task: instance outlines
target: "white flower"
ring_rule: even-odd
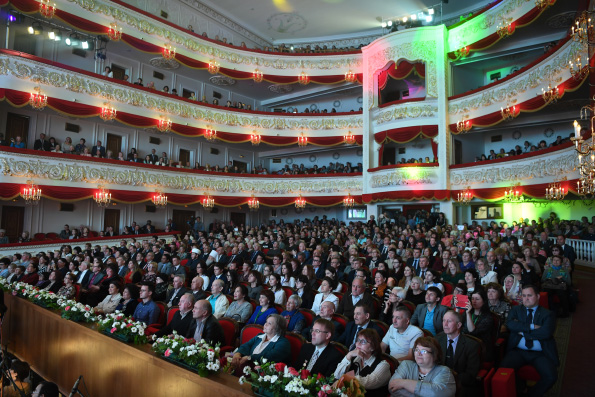
[[[131,330],[132,333],[134,333],[138,332],[138,329],[136,327],[132,327]]]
[[[277,375],[273,375],[272,377],[271,375],[270,382],[273,383],[277,382],[278,378],[278,376]]]
[[[251,370],[249,366],[245,366],[243,369],[243,373],[246,375],[249,375],[251,372]]]
[[[264,364],[268,361],[266,358],[263,358],[262,361],[263,365]]]
[[[139,332],[138,332],[140,336],[143,336],[145,334],[144,330],[139,330]]]
[[[264,381],[267,382],[269,382],[271,378],[269,375],[265,375],[264,377]]]
[[[241,376],[239,379],[239,384],[242,385],[243,385],[246,379],[244,376]]]

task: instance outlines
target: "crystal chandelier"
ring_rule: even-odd
[[[204,136],[207,141],[212,142],[217,138],[217,134],[216,130],[212,129],[213,128],[209,128],[205,130]]]
[[[519,111],[518,107],[513,105],[511,108],[508,104],[505,108],[501,107],[501,114],[504,121],[511,120],[518,116],[520,112]]]
[[[201,202],[203,206],[206,210],[211,211],[213,208],[215,203],[213,197],[205,193],[205,194]]]
[[[298,142],[297,142],[299,147],[303,147],[307,146],[308,139],[305,135],[304,137],[303,131],[302,133],[298,138]]]
[[[470,131],[472,127],[472,123],[471,120],[468,120],[468,115],[464,115],[462,120],[458,121],[457,124],[457,132],[461,133],[465,133]]]
[[[164,207],[167,205],[168,197],[161,193],[163,192],[157,191],[156,191],[151,200],[153,204],[157,207]]]
[[[34,109],[38,110],[42,110],[46,107],[47,103],[47,95],[42,95],[41,92],[40,87],[35,87],[34,89],[36,93],[31,93],[29,101],[29,103]]]
[[[37,205],[41,198],[41,190],[31,180],[27,180],[27,187],[23,189],[20,195],[25,201],[27,205]]]
[[[100,118],[103,120],[108,122],[114,120],[117,114],[117,113],[116,109],[112,107],[109,103],[106,102],[102,108],[100,114]]]
[[[163,118],[160,118],[157,125],[157,129],[161,132],[167,132],[171,130],[172,123],[171,120]]]
[[[259,209],[259,201],[253,194],[250,199],[248,201],[248,206],[251,211],[255,211]]]
[[[253,80],[258,83],[262,82],[264,77],[263,73],[258,69],[256,69],[253,73]]]
[[[94,198],[94,199],[99,207],[106,207],[110,205],[111,203],[111,193],[108,192],[110,191],[106,189],[102,186],[99,186],[99,191],[95,193]]]
[[[542,97],[546,105],[552,103],[556,103],[558,99],[560,99],[562,95],[561,94],[558,86],[554,86],[553,88],[548,83],[548,87],[547,90],[543,88],[542,89]]]
[[[581,57],[579,55],[576,60],[576,67],[572,60],[569,61],[569,69],[572,76],[574,80],[578,81],[582,80],[586,77],[589,72],[589,69],[587,65],[583,66]]]
[[[50,0],[40,0],[39,3],[39,13],[46,18],[51,18],[53,17],[55,13],[56,7],[55,3],[50,4]]]
[[[498,26],[497,32],[500,38],[504,38],[513,34],[515,29],[513,24],[512,21],[512,17],[501,22]]]
[[[347,131],[349,132],[344,136],[344,142],[349,145],[353,145],[356,143],[356,139],[354,135],[353,135],[351,131]]]
[[[357,75],[353,72],[351,70],[345,73],[345,81],[351,83],[355,83],[357,80]]]
[[[218,62],[214,60],[211,60],[208,65],[208,72],[212,74],[216,74],[219,72],[220,68],[220,66]]]
[[[310,80],[310,79],[307,73],[305,72],[300,72],[302,73],[298,76],[298,80],[299,84],[304,85],[305,85],[309,84]]]
[[[343,206],[347,208],[353,208],[355,204],[355,199],[349,193],[348,196],[343,199]]]
[[[456,202],[465,205],[469,204],[472,199],[473,199],[473,196],[470,190],[470,189],[469,185],[464,191],[458,193],[457,195]]]
[[[546,189],[545,196],[546,199],[552,201],[558,201],[563,200],[568,193],[569,192],[562,187],[561,181],[554,181],[556,182],[550,183]],[[568,179],[564,178],[561,180],[564,181]]]
[[[117,41],[121,39],[122,33],[122,28],[118,26],[116,22],[112,22],[111,24],[110,22],[110,27],[108,30],[108,37],[113,41]]]
[[[512,203],[517,203],[522,202],[524,201],[524,197],[522,193],[518,188],[519,188],[520,184],[516,184],[505,191],[505,200]]]
[[[250,136],[250,140],[252,144],[256,146],[260,144],[261,140],[261,136],[255,131],[254,130]]]
[[[176,48],[175,48],[170,44],[166,44],[162,52],[163,58],[167,60],[171,60],[175,59],[176,52]]]
[[[580,177],[578,183],[577,191],[582,196],[592,196],[595,189],[595,143],[593,133],[588,140],[584,140],[582,137],[580,124],[576,120],[574,121],[575,137],[570,138],[575,144],[575,149],[578,154],[578,165]],[[595,115],[595,109],[590,106],[584,106],[581,110],[581,119],[586,119],[588,116],[588,112]],[[593,131],[593,127],[595,116],[592,116],[591,119],[591,131]]]
[[[295,207],[298,209],[302,209],[306,207],[306,200],[302,197],[301,193],[297,199],[296,197],[295,203]]]

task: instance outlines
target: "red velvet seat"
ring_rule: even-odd
[[[298,311],[305,317],[307,327],[311,327],[316,316],[314,312],[313,311],[309,309],[302,308]]]
[[[381,321],[376,319],[372,319],[371,321],[375,324],[382,330],[382,334],[380,336],[381,339],[385,336],[389,329],[389,325]]]
[[[75,295],[74,299],[78,302],[80,297],[81,284],[74,284],[75,286]]]
[[[409,301],[404,300],[403,299],[402,304],[408,308],[412,315],[415,311],[416,305]]]
[[[397,359],[390,355],[386,353],[382,353],[380,357],[390,365],[390,373],[393,375],[399,365],[399,363]]]
[[[447,281],[441,281],[441,282],[444,287],[444,296],[450,295],[452,294],[454,290],[454,286],[451,282]]]
[[[242,346],[245,342],[246,343],[256,336],[263,333],[263,326],[259,324],[246,324],[241,331],[240,336],[240,343]]]
[[[152,324],[148,325],[145,331],[145,335],[150,335],[154,333],[165,325],[166,304],[163,302],[155,302],[158,307],[160,311],[159,316],[157,322]]]
[[[221,353],[229,352],[233,351],[236,347],[237,344],[236,341],[239,335],[239,326],[237,321],[233,319],[224,317],[218,320],[223,329],[224,335],[224,346],[221,347]]]
[[[349,321],[349,320],[346,316],[336,313],[334,313],[331,320],[339,322],[344,328],[345,329],[347,324]]]
[[[296,333],[292,332],[287,332],[285,336],[289,341],[291,346],[291,362],[285,364],[290,365],[296,361],[303,346],[303,345],[307,343],[304,337]]]
[[[292,288],[287,286],[282,286],[283,291],[284,290],[286,297],[287,298],[288,298],[292,295],[296,293],[295,289]]]

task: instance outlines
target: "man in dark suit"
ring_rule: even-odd
[[[312,329],[314,322],[319,319],[323,319],[331,322],[334,327],[333,336],[332,340],[336,340],[339,336],[343,334],[344,328],[342,324],[337,321],[333,320],[333,316],[335,312],[335,306],[333,302],[328,301],[324,301],[321,305],[320,311],[320,315],[316,316],[313,321],[312,326],[304,328],[302,331],[302,335],[306,340],[310,342],[312,334]]]
[[[429,271],[429,260],[427,256],[421,256],[419,259],[419,265],[416,269],[416,275],[420,277],[423,280],[425,280],[425,274],[428,269]]]
[[[411,319],[411,324],[429,330],[434,335],[435,335],[443,331],[442,324],[444,315],[449,307],[440,305],[439,303],[442,297],[441,291],[436,287],[429,287],[426,292],[425,299],[426,303],[418,305]]]
[[[321,374],[326,377],[332,376],[338,364],[343,359],[343,354],[333,347],[329,345],[334,335],[334,326],[332,322],[324,319],[319,319],[314,322],[312,329],[312,343],[303,345],[297,360],[294,364],[294,368],[301,368],[305,366],[312,374]]]
[[[149,157],[152,164],[156,164],[159,160],[158,154],[157,156],[156,154],[156,150],[154,149],[153,148],[150,155],[149,153]]]
[[[507,352],[500,365],[501,368],[512,368],[516,370],[525,365],[532,365],[540,375],[540,379],[529,391],[529,396],[543,396],[557,382],[557,372],[556,368],[559,364],[558,353],[554,337],[555,325],[555,314],[549,310],[539,306],[539,290],[535,286],[528,284],[523,286],[522,297],[523,305],[513,306],[507,318],[506,325],[510,332],[510,336],[508,341]]]
[[[197,341],[203,339],[209,344],[214,346],[219,342],[223,347],[224,343],[224,334],[223,329],[216,318],[212,314],[212,308],[210,303],[205,300],[200,300],[195,303],[192,312],[193,316],[193,320],[186,336],[188,338],[193,338]]]
[[[172,334],[174,330],[180,335],[185,335],[187,334],[193,319],[192,310],[195,301],[191,293],[186,292],[179,300],[179,311],[176,312],[170,322],[160,330],[154,334],[159,337]]]
[[[166,300],[168,307],[177,306],[181,298],[188,290],[184,286],[185,277],[180,275],[175,275],[173,282],[173,287],[168,294]]]
[[[408,259],[407,261],[407,265],[411,266],[417,271],[419,267],[419,262],[421,255],[421,249],[419,248],[414,248],[413,251],[413,257]]]
[[[443,318],[443,327],[444,331],[436,336],[443,352],[444,359],[442,364],[447,366],[457,373],[461,385],[460,392],[461,397],[469,397],[481,395],[481,389],[476,377],[480,367],[480,357],[479,352],[481,347],[480,343],[468,336],[461,333],[462,325],[462,318],[460,314],[452,310],[448,310]]]
[[[206,299],[207,296],[205,291],[203,290],[204,282],[203,278],[199,276],[197,276],[192,279],[191,286],[191,292],[193,296],[195,301]]]
[[[106,150],[105,147],[102,146],[102,142],[98,140],[95,146],[92,147],[91,154],[93,157],[97,157],[104,158],[106,154]]]
[[[325,266],[323,266],[321,257],[319,256],[314,256],[312,259],[312,265],[314,269],[315,273],[315,277],[318,279],[321,279],[325,277]]]
[[[37,139],[34,143],[34,150],[49,151],[50,151],[50,141],[45,139],[46,137],[44,133],[41,133],[39,139]]]
[[[374,323],[370,319],[371,310],[369,306],[360,301],[356,305],[354,312],[354,321],[350,321],[347,325],[345,331],[337,340],[337,342],[341,343],[347,347],[351,352],[355,347],[355,340],[359,331],[369,328],[376,330],[381,339],[383,335],[382,330]]]
[[[223,273],[225,269],[225,267],[219,263],[215,263],[213,267],[213,274],[210,279],[209,288],[210,291],[214,281],[218,279],[222,281],[226,285],[228,281],[226,277]]]
[[[92,267],[92,273],[89,278],[86,284],[81,284],[82,289],[87,289],[91,286],[96,285],[98,285],[105,276],[105,275],[106,274],[102,273],[102,268],[100,264],[96,263],[94,263]]]
[[[557,236],[557,240],[558,246],[559,244],[562,249],[562,250],[561,254],[569,260],[571,265],[572,270],[574,271],[574,263],[577,257],[574,248],[569,245],[565,244],[566,239],[564,235],[559,235]]]
[[[88,268],[89,264],[87,261],[82,261],[79,265],[79,275],[77,281],[75,282],[83,287],[88,285],[90,277],[91,277],[92,273]]]
[[[352,287],[350,293],[345,295],[339,304],[336,312],[345,315],[351,322],[354,318],[354,310],[357,303],[361,302],[365,303],[368,307],[373,308],[373,299],[369,293],[365,291],[365,285],[363,279],[355,278],[352,282]],[[374,317],[375,313],[372,313],[372,317]]]

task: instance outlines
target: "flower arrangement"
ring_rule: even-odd
[[[37,290],[28,296],[30,301],[40,306],[51,309],[56,309],[60,308],[58,301],[61,300],[59,296],[52,292],[43,290]]]
[[[169,360],[182,364],[187,367],[198,372],[200,376],[205,377],[220,370],[220,360],[219,362],[220,349],[219,345],[214,347],[208,344],[203,340],[197,342],[193,339],[187,339],[175,332],[171,335],[158,338],[153,334],[154,343],[152,349]]]
[[[104,316],[98,316],[97,321],[99,331],[105,334],[127,342],[134,342],[134,344],[142,344],[147,343],[147,338],[145,335],[146,324],[144,322],[136,321],[131,317],[125,317],[119,310],[114,313],[107,314]]]
[[[346,396],[347,387],[337,387],[333,376],[326,378],[320,374],[314,376],[306,369],[297,370],[282,363],[271,362],[264,359],[261,364],[256,363],[254,370],[247,366],[243,368],[244,376],[241,376],[239,381],[241,385],[246,382],[251,384],[253,390],[271,396],[284,396],[295,397],[300,396],[337,397]]]
[[[62,318],[76,322],[93,322],[97,320],[94,314],[94,310],[91,306],[85,305],[74,300],[64,299],[58,299],[57,302],[58,306],[61,308],[62,314]]]

